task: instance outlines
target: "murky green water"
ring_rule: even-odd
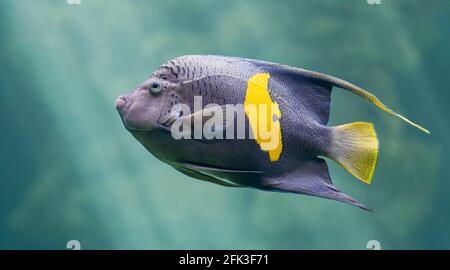
[[[64,249],[68,240],[78,239],[84,249],[235,249],[365,249],[368,240],[377,239],[385,249],[407,249],[450,248],[449,150],[450,142],[448,74],[450,34],[449,1],[382,1],[382,5],[370,5],[363,1],[173,1],[121,1],[81,0],[81,5],[68,5],[65,0],[52,1],[6,0],[0,3],[0,248]],[[116,96],[135,87],[165,60],[182,54],[218,54],[256,58],[298,66],[338,76],[369,89],[396,110],[432,130],[429,136],[390,116],[356,96],[338,89],[333,92],[331,125],[361,120],[374,122],[380,139],[380,155],[372,186],[368,186],[358,181],[337,165],[330,166],[332,178],[341,189],[378,211],[370,213],[334,201],[288,194],[262,192],[248,189],[228,189],[188,178],[154,158],[125,131],[113,105]]]

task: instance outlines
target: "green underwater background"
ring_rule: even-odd
[[[382,249],[450,249],[450,165],[449,75],[450,49],[450,1],[381,0],[381,4],[369,5],[366,0],[247,1],[211,0],[189,1],[157,1],[81,0],[81,5],[69,5],[66,0],[4,0],[0,5],[0,249],[65,249],[67,240],[79,240],[82,249],[365,249],[368,240],[379,240]],[[359,181],[333,162],[328,162],[332,179],[340,189],[377,211],[372,213],[339,202],[300,195],[264,192],[250,189],[231,189],[192,179],[181,174],[152,156],[124,129],[114,105],[116,96],[132,89],[167,59],[186,54],[215,54],[253,58],[297,66],[340,77],[371,91],[390,107],[430,130],[428,135],[389,115],[354,94],[337,88],[333,90],[330,126],[357,121],[373,121],[380,141],[380,154],[371,186]]]

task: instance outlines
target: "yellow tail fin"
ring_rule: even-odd
[[[370,184],[376,165],[378,154],[378,140],[372,123],[362,122],[355,122],[335,127],[334,126],[332,133],[332,144],[329,152],[329,156],[348,171],[354,176],[364,182]]]

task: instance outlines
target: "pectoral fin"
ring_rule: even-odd
[[[229,177],[239,179],[244,179],[248,178],[250,180],[255,178],[255,176],[260,177],[262,173],[261,171],[247,170],[239,170],[207,166],[189,163],[178,163],[171,165],[176,169],[181,172],[187,175],[195,178],[201,180],[206,181],[220,185],[230,187],[241,187],[248,186],[245,184],[239,184],[228,180]]]
[[[223,186],[230,187],[243,187],[240,185],[234,184],[209,175],[198,171],[183,167],[176,167],[174,166],[175,169],[184,174],[190,177],[192,177],[196,179],[204,181],[209,182]]]
[[[230,169],[207,166],[188,163],[179,163],[182,167],[188,168],[192,170],[207,172],[227,173],[242,174],[262,174],[262,172],[261,171],[253,170],[242,170]]]
[[[225,113],[226,111],[226,105],[217,105],[208,107],[188,115],[180,116],[180,113],[175,110],[168,114],[168,116],[159,123],[158,123],[157,127],[163,129],[167,131],[171,131],[171,127],[176,121],[178,125],[184,127],[189,128],[192,139],[204,142],[207,142],[221,134],[222,138],[226,130],[229,126],[234,124],[234,121],[226,121]],[[201,138],[198,138],[195,134],[195,125],[199,125],[201,133]]]

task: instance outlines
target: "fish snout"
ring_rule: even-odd
[[[121,95],[116,99],[115,104],[116,109],[119,111],[119,112],[124,109],[129,101],[127,95]]]

